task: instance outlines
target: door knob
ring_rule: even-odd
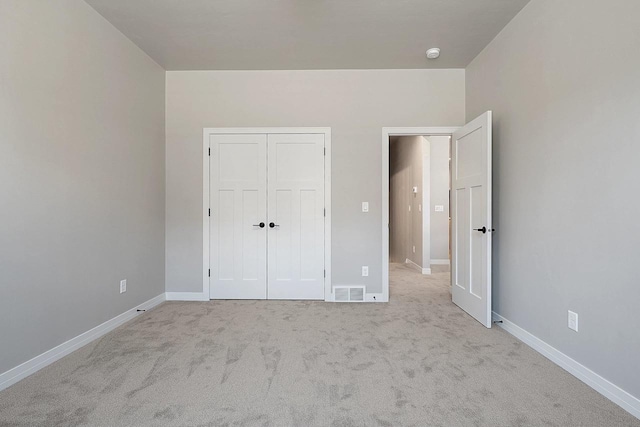
[[[270,223],[269,224],[270,228],[278,227],[281,226],[272,222]]]
[[[495,229],[487,229],[484,225],[482,228],[478,229],[473,229],[476,231],[480,231],[484,234],[486,234],[486,232],[495,232]]]
[[[255,224],[252,226],[257,227],[255,226],[262,228],[266,227],[265,226],[265,223],[263,222],[258,223],[260,224]]]

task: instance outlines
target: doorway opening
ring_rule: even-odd
[[[451,136],[459,128],[383,128],[383,174],[382,193],[383,215],[383,248],[382,253],[383,275],[383,298],[388,301],[390,290],[390,274],[394,285],[393,292],[400,291],[401,283],[413,280],[429,282],[433,279],[450,284],[450,256],[451,252],[450,237],[450,158]]]
[[[451,217],[451,226],[450,230],[451,276],[449,289],[453,302],[487,328],[491,328],[491,284],[492,270],[491,259],[492,235],[495,231],[492,227],[492,190],[491,186],[492,156],[492,112],[488,111],[459,128],[382,128],[382,135],[382,264],[383,269],[382,286],[382,300],[389,301],[390,219],[390,138],[396,136],[425,136],[429,137],[448,136],[450,143],[450,186],[452,190],[449,197]],[[423,206],[432,207],[430,201]]]
[[[417,282],[425,286],[450,283],[449,267],[450,263],[450,155],[451,135],[424,135],[398,136],[389,136],[389,268],[391,292],[405,293],[411,289],[403,285]]]

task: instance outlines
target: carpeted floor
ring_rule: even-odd
[[[451,303],[448,273],[442,267],[431,276],[422,276],[403,266],[391,266],[391,301],[387,304],[345,304],[317,302],[241,301],[197,302],[167,302],[17,384],[0,393],[0,426],[424,426],[640,426],[635,418],[499,328],[487,330]]]

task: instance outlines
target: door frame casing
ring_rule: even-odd
[[[394,136],[452,136],[454,132],[460,129],[460,125],[453,127],[382,127],[382,182],[381,186],[382,226],[382,295],[381,302],[389,302],[389,184],[389,137]]]
[[[324,268],[326,272],[324,280],[324,301],[332,301],[331,268],[331,127],[249,127],[245,128],[203,128],[203,246],[202,299],[210,300],[210,279],[209,275],[210,263],[210,223],[209,219],[210,197],[210,167],[209,160],[210,136],[220,134],[323,134],[326,153],[324,157],[324,202],[326,213],[324,220]]]

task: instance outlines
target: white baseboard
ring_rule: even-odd
[[[411,260],[407,258],[405,261],[405,265],[417,271],[421,272],[421,274],[426,275],[430,275],[431,273],[431,269],[429,268],[423,268],[416,263]]]
[[[106,334],[137,316],[142,314],[136,310],[148,310],[156,306],[165,301],[165,294],[163,293],[85,332],[41,354],[1,374],[0,375],[0,391],[12,385],[43,368],[49,365],[76,350],[94,340]]]
[[[418,264],[407,258],[405,261],[405,265],[406,265],[411,268],[420,272],[422,272],[422,267],[418,265]]]
[[[450,260],[448,259],[431,259],[430,262],[433,265],[450,265]]]
[[[208,301],[210,300],[209,296],[202,292],[166,292],[166,300],[169,301]]]
[[[547,358],[573,375],[627,411],[635,417],[640,418],[640,399],[632,395],[599,375],[540,339],[493,311],[493,320],[503,321],[496,324],[537,351]]]

